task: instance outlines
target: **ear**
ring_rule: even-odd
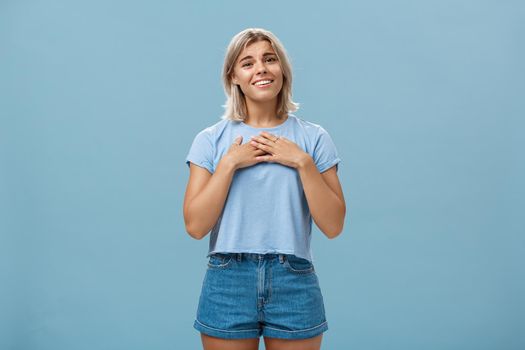
[[[235,78],[235,74],[232,74],[232,83],[236,84],[237,85],[238,85],[238,81],[236,77]]]

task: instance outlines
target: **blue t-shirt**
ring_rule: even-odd
[[[215,252],[246,252],[262,254],[272,253],[293,254],[313,262],[313,255],[310,245],[311,239],[312,219],[298,170],[278,163],[262,162],[254,165],[236,170],[233,177],[223,210],[210,234],[208,257]],[[306,121],[288,112],[288,118],[276,127],[256,128],[241,122],[229,120],[222,120],[198,133],[194,139],[186,159],[189,168],[190,162],[205,168],[213,174],[220,160],[228,151],[237,136],[243,135],[242,144],[249,142],[252,135],[259,135],[263,130],[277,136],[283,136],[297,144],[301,149],[311,155],[319,172],[323,172],[335,165],[337,171],[340,160],[334,143],[326,130],[319,125]]]

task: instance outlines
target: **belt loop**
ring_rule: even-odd
[[[240,262],[242,258],[242,253],[237,253],[237,261]]]
[[[282,264],[284,261],[284,255],[283,254],[279,254],[279,262]]]

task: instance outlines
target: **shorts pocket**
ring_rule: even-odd
[[[315,270],[313,264],[309,260],[292,255],[286,255],[284,262],[284,266],[290,271],[297,274],[306,274],[313,273]]]
[[[232,255],[228,254],[218,253],[214,253],[209,257],[208,266],[209,268],[218,269],[224,269],[231,265],[231,263],[233,259]]]

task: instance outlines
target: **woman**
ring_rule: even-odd
[[[260,335],[264,337],[266,349],[320,349],[322,333],[328,329],[323,300],[310,249],[312,218],[327,238],[334,238],[342,232],[346,209],[344,197],[337,175],[337,169],[340,159],[330,136],[321,126],[304,120],[292,114],[299,106],[291,100],[292,70],[283,45],[271,32],[258,28],[249,28],[234,36],[227,49],[223,70],[223,81],[227,97],[225,113],[221,121],[199,132],[194,139],[186,159],[191,172],[184,200],[184,217],[187,232],[195,239],[202,239],[210,232],[208,265],[201,292],[194,328],[200,331],[204,349],[258,349]]]

